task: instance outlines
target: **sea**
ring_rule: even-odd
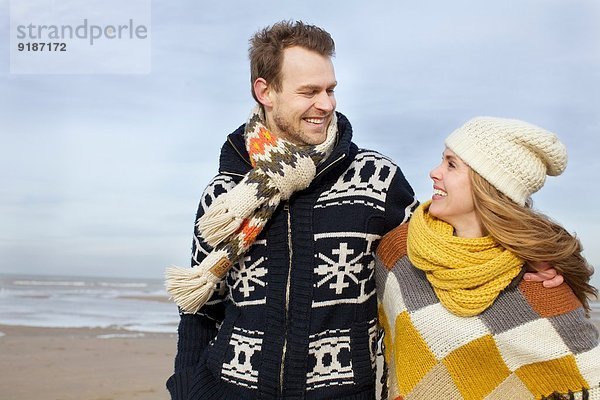
[[[176,333],[179,316],[177,306],[168,300],[163,281],[154,279],[97,278],[91,277],[12,275],[0,274],[0,324],[36,327],[83,328],[110,328],[142,333]]]
[[[36,327],[85,328],[110,328],[139,333],[176,333],[179,320],[178,310],[175,304],[169,300],[162,280],[152,279],[98,278],[87,277],[11,275],[0,274],[0,324]],[[594,321],[600,321],[600,302],[590,302],[592,309],[591,316]]]

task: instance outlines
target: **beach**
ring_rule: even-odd
[[[113,329],[66,328],[44,328],[0,325],[0,331],[6,335],[0,338],[0,391],[3,400],[150,400],[170,399],[165,387],[165,381],[171,373],[176,347],[176,338],[175,334],[125,332]],[[596,326],[600,328],[600,321],[594,320]]]
[[[172,372],[177,339],[175,334],[130,332],[117,329],[79,328],[50,328],[0,325],[0,332],[5,335],[0,338],[0,397],[4,400],[149,400],[170,399],[164,384]]]
[[[179,317],[175,306],[168,299],[161,282],[156,280],[121,280],[105,278],[45,277],[0,276],[0,400],[153,400],[170,399],[164,383],[172,373],[177,341],[176,330]],[[591,319],[600,330],[600,303],[593,302]]]
[[[153,400],[170,399],[164,383],[172,373],[177,340],[176,333],[179,318],[176,305],[169,301],[162,281],[157,279],[132,279],[47,276],[0,275],[0,400]]]

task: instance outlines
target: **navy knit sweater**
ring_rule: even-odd
[[[347,119],[338,113],[339,139],[331,156],[319,166],[316,177],[307,189],[297,193],[279,207],[243,260],[232,268],[209,302],[196,314],[181,314],[175,374],[166,382],[173,399],[366,399],[375,398],[375,353],[377,338],[377,317],[373,255],[380,237],[407,219],[416,203],[413,192],[399,168],[387,158],[373,151],[360,150],[352,142],[352,128]],[[219,173],[203,192],[196,219],[200,217],[216,197],[234,187],[251,168],[243,139],[244,125],[229,136],[221,152]],[[198,265],[211,249],[196,232],[194,236],[192,266]]]

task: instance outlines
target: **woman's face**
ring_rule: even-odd
[[[447,147],[443,153],[441,164],[435,168],[430,172],[430,176],[433,180],[434,190],[432,198],[432,202],[429,208],[429,213],[435,217],[444,221],[452,225],[455,229],[455,235],[463,237],[476,237],[483,236],[480,220],[475,211],[473,202],[471,181],[469,175],[470,167],[466,164],[453,152]]]

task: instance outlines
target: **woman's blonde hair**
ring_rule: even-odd
[[[591,295],[597,298],[598,290],[588,283],[594,270],[582,255],[582,246],[579,240],[560,225],[541,213],[534,211],[528,203],[524,208],[511,200],[478,174],[471,169],[470,174],[475,209],[478,214],[485,229],[499,244],[527,262],[548,262],[563,276],[565,281],[572,289],[585,308],[588,313],[590,309],[588,299]]]

